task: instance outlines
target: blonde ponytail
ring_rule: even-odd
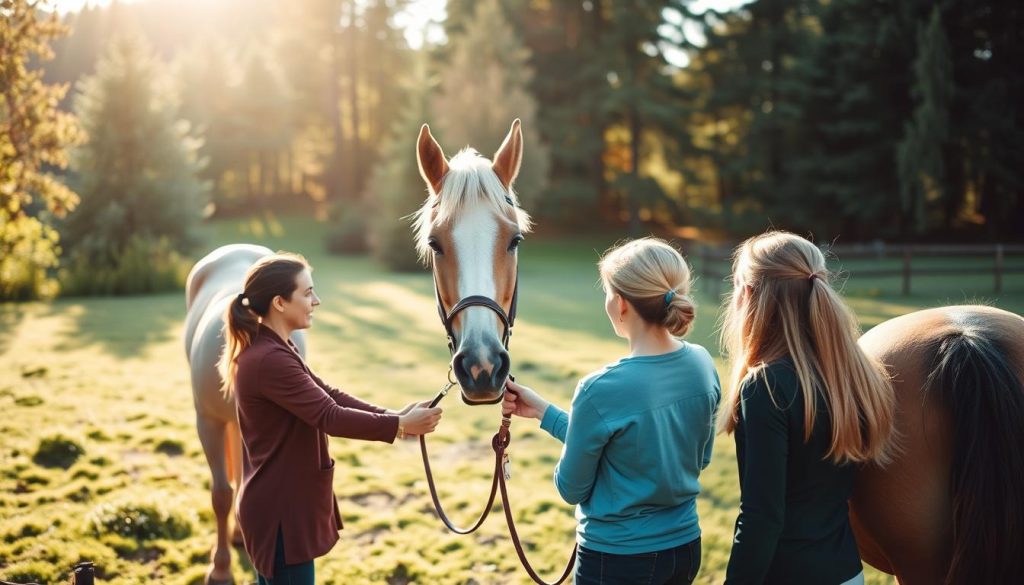
[[[723,353],[731,363],[727,398],[719,414],[719,430],[732,433],[738,421],[741,385],[747,377],[761,374],[765,365],[787,356],[793,360],[804,398],[804,438],[809,439],[814,426],[818,393],[823,397],[831,419],[832,440],[828,456],[837,463],[847,461],[889,463],[895,450],[894,431],[895,397],[891,382],[882,365],[871,359],[857,344],[859,333],[856,318],[829,283],[830,277],[822,252],[807,240],[786,232],[769,232],[746,241],[736,249],[733,266],[734,288],[725,305],[721,330]]]

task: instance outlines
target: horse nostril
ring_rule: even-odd
[[[502,385],[510,372],[510,358],[507,351],[502,350],[498,355],[498,364],[494,371],[495,386]]]
[[[453,371],[457,378],[464,380],[468,378],[471,379],[465,365],[466,354],[460,351],[454,355],[452,362]]]

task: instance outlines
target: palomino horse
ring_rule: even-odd
[[[887,468],[867,467],[859,472],[851,505],[851,518],[863,559],[882,571],[895,575],[900,585],[992,585],[1024,582],[1024,440],[1024,317],[986,306],[957,306],[918,311],[880,324],[861,337],[861,346],[890,369],[897,395],[897,428],[902,452]]]
[[[419,170],[429,189],[429,197],[415,216],[416,245],[421,257],[433,266],[439,312],[448,334],[449,347],[452,352],[452,370],[461,387],[463,400],[469,404],[490,404],[501,400],[510,368],[510,360],[506,347],[514,320],[518,281],[517,248],[531,224],[528,215],[519,208],[512,186],[522,162],[523,143],[519,120],[515,120],[507,136],[495,155],[493,163],[471,149],[464,149],[449,161],[425,124],[422,128],[417,147]]]
[[[523,142],[520,121],[516,119],[492,162],[467,148],[448,161],[426,125],[422,126],[417,147],[419,168],[430,194],[415,216],[416,242],[421,258],[432,265],[439,315],[447,333],[454,377],[430,405],[436,405],[457,382],[466,404],[489,404],[501,401],[511,365],[507,349],[515,317],[518,292],[518,246],[531,225],[528,215],[519,208],[512,186],[522,162]],[[419,436],[424,467],[435,509],[446,527],[460,535],[476,531],[488,516],[499,488],[510,536],[524,569],[536,583],[547,585],[530,565],[516,530],[505,483],[509,472],[506,450],[511,440],[509,417],[504,417],[492,441],[495,457],[490,494],[477,521],[467,528],[456,527],[447,517],[439,499],[429,463],[425,436]],[[575,548],[567,565],[557,583],[565,581],[572,570]]]
[[[242,291],[246,272],[257,260],[273,253],[269,248],[244,244],[234,244],[218,248],[199,261],[191,270],[187,280],[186,293],[185,350],[189,363],[198,434],[212,474],[211,493],[217,528],[217,537],[205,583],[209,585],[233,583],[230,567],[231,553],[228,532],[228,520],[242,468],[241,441],[233,398],[227,398],[221,391],[222,381],[216,366],[225,344],[222,332],[224,312],[232,299]],[[305,336],[299,332],[292,336],[301,354],[305,355]],[[236,524],[232,540],[236,544],[241,544],[241,535]]]

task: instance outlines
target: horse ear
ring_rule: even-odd
[[[493,170],[504,185],[508,189],[517,177],[521,166],[523,151],[523,142],[520,119],[516,118],[513,122],[509,132],[494,157]]]
[[[419,135],[417,146],[417,160],[420,174],[436,195],[440,192],[442,181],[449,169],[445,156],[440,146],[431,135],[428,125],[424,124]]]

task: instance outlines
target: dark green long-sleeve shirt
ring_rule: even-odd
[[[809,441],[804,440],[804,398],[793,364],[788,358],[768,365],[763,373],[749,377],[742,385],[741,417],[736,427],[735,438],[741,487],[741,502],[727,574],[726,584],[838,585],[856,576],[862,569],[855,539],[849,521],[847,502],[852,490],[855,468],[853,464],[836,465],[826,456],[831,444],[831,421],[824,398],[818,393],[814,428]]]

